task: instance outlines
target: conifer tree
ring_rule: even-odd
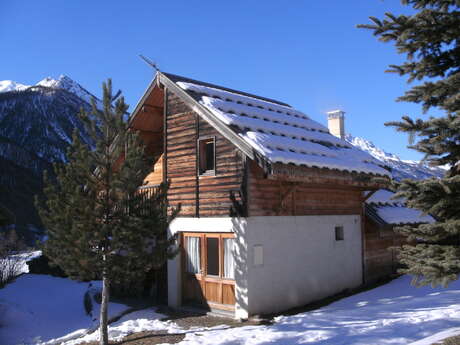
[[[390,65],[389,71],[407,77],[409,81],[416,84],[397,100],[420,104],[424,113],[434,109],[441,110],[441,115],[414,119],[408,116],[402,117],[402,121],[390,122],[385,125],[396,127],[397,131],[408,133],[412,148],[424,154],[424,159],[433,166],[445,166],[449,167],[442,179],[433,178],[419,181],[405,180],[395,185],[397,192],[397,196],[406,198],[408,206],[432,215],[437,219],[435,223],[401,227],[396,229],[413,241],[411,245],[404,245],[399,254],[399,258],[405,267],[402,272],[414,275],[413,283],[421,285],[430,284],[434,286],[440,284],[445,286],[450,282],[457,279],[460,272],[460,75],[460,0],[403,0],[402,4],[411,6],[415,10],[413,15],[395,15],[387,12],[383,21],[371,16],[372,24],[358,26],[373,30],[374,35],[384,42],[393,42],[399,54],[406,54],[406,61],[400,65]]]
[[[13,223],[14,221],[14,217],[12,213],[5,207],[0,204],[0,227],[2,227]]]
[[[120,95],[120,91],[114,96],[112,92],[112,86],[110,78],[103,86],[103,108],[99,110],[93,98],[91,114],[82,110],[80,116],[94,145],[90,147],[84,143],[75,131],[73,138],[73,142],[68,151],[66,164],[56,164],[54,168],[56,179],[52,181],[45,176],[44,200],[37,200],[37,206],[49,237],[44,246],[44,254],[53,262],[63,269],[70,278],[81,280],[102,279],[103,285],[100,315],[100,344],[108,345],[107,319],[110,285],[116,283],[121,283],[142,278],[147,270],[161,267],[167,259],[175,255],[174,238],[167,239],[166,230],[171,220],[176,216],[178,209],[168,209],[167,194],[167,184],[163,184],[152,194],[147,194],[138,189],[151,167],[151,162],[144,153],[144,146],[136,133],[127,129],[124,118],[128,107]]]

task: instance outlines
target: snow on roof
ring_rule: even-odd
[[[426,223],[433,223],[436,221],[429,215],[424,215],[421,211],[402,206],[379,206],[373,208],[377,213],[379,217],[383,219],[386,223],[391,224],[403,224]]]
[[[178,80],[177,85],[186,91],[194,93],[195,99],[226,125],[238,127],[238,133],[242,139],[272,163],[280,163],[302,165],[313,167],[334,169],[352,172],[353,171],[387,176],[391,174],[382,167],[381,163],[368,154],[356,148],[345,141],[330,134],[327,128],[313,120],[301,112],[287,106],[262,99],[248,96],[213,87]]]
[[[436,221],[432,216],[423,214],[421,211],[407,207],[405,204],[404,199],[398,198],[393,200],[394,193],[384,189],[380,189],[367,199],[366,203],[373,208],[373,209],[382,220],[389,224],[405,224],[428,223],[433,223]]]
[[[402,199],[391,199],[394,197],[395,193],[392,192],[384,189],[380,189],[370,196],[366,201],[369,204],[391,205],[395,205],[404,203]]]

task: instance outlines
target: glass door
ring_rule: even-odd
[[[234,248],[235,244],[234,235],[230,233],[184,233],[182,239],[184,259],[184,271],[183,298],[185,303],[189,302],[208,306],[223,309],[233,310],[235,301],[234,289],[235,283],[235,261]]]

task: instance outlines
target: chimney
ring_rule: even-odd
[[[335,110],[333,111],[327,112],[328,118],[328,128],[331,134],[341,139],[345,139],[345,132],[344,123],[345,115],[344,117],[345,112],[341,110]]]

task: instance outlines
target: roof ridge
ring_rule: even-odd
[[[286,103],[273,99],[256,95],[242,91],[237,90],[218,85],[189,78],[174,74],[168,73],[162,71],[161,73],[165,75],[170,79],[176,83],[180,81],[185,82],[193,83],[204,86],[223,90],[225,91],[234,93],[248,97],[250,97],[261,100],[292,108],[292,106]]]

